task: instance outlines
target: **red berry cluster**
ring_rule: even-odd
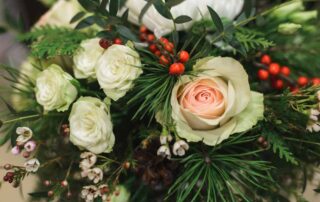
[[[60,187],[59,184],[58,186],[59,182],[53,183],[53,182],[49,180],[44,180],[46,181],[43,181],[44,186],[48,187],[52,187],[53,189],[54,190],[49,190],[47,193],[48,197],[52,197],[54,196],[56,191],[58,190],[56,189],[61,189],[58,187],[64,188],[62,189],[66,189],[69,186],[68,181],[64,180],[60,182]],[[66,196],[69,200],[72,196],[72,194],[69,190],[66,194]]]
[[[149,50],[158,57],[159,57],[159,63],[166,66],[169,66],[169,74],[172,75],[179,75],[183,74],[185,70],[185,65],[183,64],[188,61],[190,56],[188,52],[184,50],[181,51],[177,54],[175,54],[175,49],[174,44],[167,39],[163,37],[162,37],[158,40],[157,41],[155,35],[148,31],[146,27],[141,25],[140,30],[140,40],[144,42],[148,42],[149,44]]]
[[[285,66],[281,66],[277,63],[272,61],[271,57],[270,56],[265,54],[264,56],[263,54],[260,60],[261,64],[256,65],[262,68],[258,70],[258,78],[261,80],[265,81],[270,79],[271,83],[271,84],[274,89],[281,90],[283,89],[286,84],[290,87],[291,91],[297,91],[299,87],[303,87],[307,85],[308,85],[311,81],[313,85],[320,85],[320,78],[315,78],[310,81],[307,77],[303,76],[300,76],[297,80],[297,81],[292,80],[289,78],[291,71],[289,67]]]
[[[116,38],[112,40],[113,41],[103,38],[101,40],[100,38],[99,44],[102,48],[106,49],[112,45],[115,44],[121,45],[123,43],[121,39],[120,38]]]
[[[3,178],[4,181],[7,182],[12,183],[14,179],[15,174],[13,173],[15,172],[7,172],[5,176]]]
[[[20,185],[21,180],[25,174],[24,170],[21,170],[17,167],[10,164],[6,164],[4,167],[5,170],[9,170],[8,171],[3,178],[4,182],[12,183],[12,186],[16,188],[17,187]],[[12,170],[10,170],[14,168],[16,169]]]

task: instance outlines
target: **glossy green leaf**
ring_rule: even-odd
[[[115,16],[117,15],[119,8],[119,0],[111,0],[110,3],[109,7],[109,11],[110,15]]]
[[[76,29],[81,29],[86,28],[94,24],[95,22],[95,16],[90,16],[86,18],[79,22],[75,28]]]
[[[118,27],[117,25],[117,30],[120,35],[125,38],[133,41],[139,41],[135,34],[133,34],[131,30],[124,26],[120,25]]]
[[[216,27],[218,31],[219,32],[223,32],[224,28],[222,21],[218,14],[210,7],[208,5],[208,9],[210,13],[211,18]]]
[[[174,19],[174,22],[178,24],[186,23],[187,22],[192,21],[192,18],[186,15],[182,15]]]
[[[70,21],[70,23],[73,23],[79,20],[83,17],[85,16],[85,12],[81,11],[82,12],[79,12],[75,15],[74,15]]]

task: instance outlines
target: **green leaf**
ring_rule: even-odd
[[[110,15],[115,16],[117,15],[119,8],[120,4],[119,6],[119,0],[110,0],[109,11]]]
[[[117,30],[120,35],[125,38],[133,41],[139,41],[135,34],[133,34],[131,30],[124,26],[120,25],[118,27],[117,25]]]
[[[81,21],[76,25],[75,29],[83,29],[88,27],[94,24],[95,22],[95,16],[90,16],[86,18]]]
[[[129,13],[129,9],[127,9],[123,14],[121,18],[123,21],[127,21],[128,19]]]
[[[106,31],[103,31],[99,32],[95,35],[100,38],[110,39],[110,40],[116,37],[116,34],[114,32]]]
[[[244,13],[246,17],[250,17],[252,13],[253,5],[253,1],[251,0],[245,0],[244,6],[243,9]]]
[[[30,197],[41,198],[48,198],[48,192],[34,192],[32,193],[28,193],[28,195],[32,196]]]
[[[100,5],[99,8],[99,12],[103,14],[107,14],[107,10],[106,10],[108,2],[110,1],[108,0],[102,0]]]
[[[187,22],[192,21],[192,18],[188,16],[184,15],[182,15],[174,19],[174,22],[178,24],[186,23]]]
[[[0,34],[7,32],[5,31],[7,30],[3,27],[0,27]]]
[[[144,7],[142,9],[140,14],[139,15],[139,22],[141,22],[144,15],[147,11],[157,0],[151,0],[149,1],[148,1]]]
[[[97,2],[93,0],[78,0],[79,4],[86,10],[90,12],[93,12],[97,10],[99,6]]]
[[[74,15],[70,21],[71,24],[79,20],[83,17],[85,16],[85,12],[81,11],[82,12],[79,12],[75,15]]]
[[[207,6],[210,13],[211,18],[216,27],[218,31],[219,32],[223,32],[224,28],[222,21],[218,14],[209,6]]]
[[[172,16],[168,7],[164,4],[162,0],[158,0],[156,1],[155,1],[153,5],[154,5],[156,9],[159,13],[160,14],[164,17],[168,19],[172,19],[171,16]]]
[[[170,1],[166,1],[165,5],[169,8],[171,8],[175,6],[180,4],[186,0],[168,0]]]
[[[315,192],[320,193],[320,188],[316,188],[318,189],[314,189]]]

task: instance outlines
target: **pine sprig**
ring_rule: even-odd
[[[238,28],[235,33],[235,38],[240,45],[244,48],[246,52],[248,52],[253,50],[257,50],[266,49],[270,47],[276,45],[271,41],[269,40],[264,37],[264,34],[254,30],[245,28]]]
[[[62,27],[44,26],[37,28],[33,29],[31,32],[24,34],[20,36],[20,40],[32,43],[31,44],[31,55],[37,58],[44,59],[52,58],[56,56],[72,56],[79,47],[80,42],[85,39],[90,38],[90,34],[84,33],[77,30]]]
[[[296,159],[293,154],[282,139],[276,134],[269,131],[265,131],[264,133],[269,144],[271,144],[272,148],[274,154],[278,154],[279,158],[281,159],[285,159],[286,161],[295,165],[298,165],[298,161]]]

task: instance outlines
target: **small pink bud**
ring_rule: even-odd
[[[61,182],[61,186],[63,187],[67,187],[68,186],[68,182],[65,180]]]
[[[28,141],[24,146],[24,147],[27,152],[31,152],[34,151],[37,145],[35,141],[31,140],[32,141]]]
[[[50,186],[51,185],[51,181],[47,180],[46,180],[42,183],[46,186]]]
[[[20,152],[20,147],[18,146],[14,146],[11,151],[11,152],[13,155],[17,155],[20,154],[21,150]]]

